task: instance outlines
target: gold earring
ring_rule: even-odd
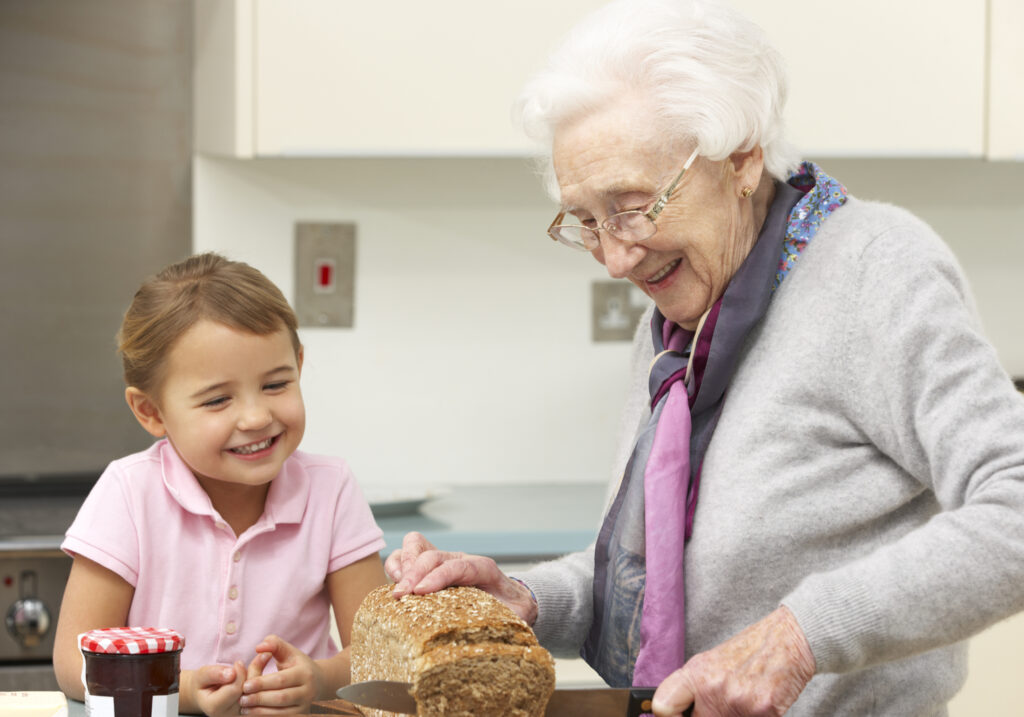
[[[748,198],[753,194],[754,190],[750,187],[744,187],[741,193],[743,198]]]

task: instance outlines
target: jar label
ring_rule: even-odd
[[[85,696],[85,712],[87,717],[114,717],[114,706],[113,697],[93,696],[87,692]]]
[[[115,711],[114,696],[95,696],[86,692],[85,699],[85,712],[87,717],[120,717]],[[179,696],[177,692],[167,695],[152,695],[150,717],[177,717],[178,713]]]

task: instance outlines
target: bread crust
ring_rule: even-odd
[[[496,598],[473,587],[454,587],[426,595],[408,595],[396,600],[389,585],[370,592],[355,616],[352,633],[352,682],[381,679],[411,682],[420,717],[467,717],[477,715],[520,717],[541,717],[554,686],[554,662],[549,653],[539,645],[530,627]],[[364,710],[374,717],[390,717],[393,713],[376,710]]]

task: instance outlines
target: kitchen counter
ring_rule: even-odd
[[[360,715],[362,714],[349,703],[342,700],[335,700],[329,702],[315,703],[313,707],[313,714],[319,714]],[[85,703],[68,699],[68,717],[86,717]]]
[[[387,514],[377,518],[386,544],[383,556],[401,546],[402,537],[409,531],[421,532],[440,549],[486,555],[500,561],[529,561],[547,559],[585,548],[595,537],[603,515],[606,485],[593,483],[571,484],[515,484],[459,486],[439,492],[414,509],[402,514]],[[56,503],[62,510],[58,521],[46,522],[47,534],[39,534],[39,525],[24,525],[5,520],[0,536],[0,550],[10,553],[47,552],[58,553],[64,529],[73,519],[83,498],[26,502],[26,506],[5,505],[0,515],[6,517],[6,512],[23,517],[32,510],[37,513]]]
[[[376,520],[383,531],[386,545],[383,556],[401,546],[402,537],[409,531],[419,531],[439,549],[486,555],[500,562],[530,562],[548,559],[585,548],[595,539],[603,514],[607,487],[603,484],[578,484],[459,486],[424,503],[417,512],[407,515],[382,516]]]

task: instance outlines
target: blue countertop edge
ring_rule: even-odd
[[[544,531],[503,531],[499,532],[431,530],[419,531],[439,550],[468,553],[490,557],[499,562],[531,562],[551,559],[585,549],[596,538],[596,531],[588,530]],[[400,547],[406,530],[385,530],[383,535],[386,546],[382,553],[383,558]]]
[[[598,484],[525,484],[521,485],[479,485],[454,487],[436,498],[427,501],[418,510],[405,515],[387,515],[376,518],[386,544],[384,556],[401,546],[403,538],[408,531],[418,531],[438,549],[487,556],[501,562],[531,562],[549,559],[585,549],[596,538],[605,506],[606,486]]]

